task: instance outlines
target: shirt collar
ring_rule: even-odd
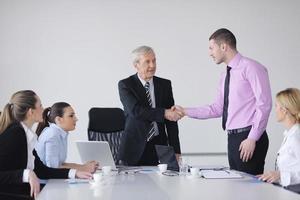
[[[37,138],[37,135],[33,132],[31,128],[27,127],[27,125],[25,123],[21,122],[21,124],[26,134],[27,140],[30,141],[31,141]]]
[[[59,134],[64,138],[66,138],[68,134],[68,132],[64,130],[60,127],[54,123],[49,123],[49,127],[52,128],[57,129]]]
[[[296,132],[296,130],[300,128],[300,124],[296,123],[296,124],[292,126],[289,130],[285,130],[284,132],[284,136],[287,137],[291,136],[292,134]]]
[[[153,78],[152,78],[148,81],[143,80],[139,75],[138,73],[137,75],[138,77],[143,86],[145,87],[146,82],[149,82],[150,86],[154,85],[153,84]]]
[[[243,56],[239,53],[238,52],[228,64],[229,67],[233,68],[237,68],[242,57]]]

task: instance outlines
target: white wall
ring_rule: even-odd
[[[218,28],[225,27],[233,31],[238,39],[238,48],[242,54],[257,60],[268,68],[271,82],[273,96],[280,90],[291,86],[300,88],[297,54],[300,48],[299,8],[300,4],[299,0],[281,1],[237,1],[233,0],[221,1],[214,0],[206,1],[155,0],[149,1],[113,1],[109,0],[89,1],[76,1],[0,0],[0,108],[4,106],[15,91],[23,89],[34,89],[38,94],[46,107],[57,101],[65,101],[71,103],[76,110],[79,120],[76,130],[70,134],[68,161],[80,161],[73,140],[87,139],[86,129],[88,121],[87,112],[91,106],[121,107],[117,87],[117,81],[136,72],[131,65],[130,52],[136,47],[144,44],[152,46],[157,53],[158,75],[172,80],[174,96],[177,104],[185,106],[203,105],[213,101],[220,74],[225,65],[216,66],[208,54],[208,36]],[[202,121],[198,120],[184,119],[179,122],[182,152],[226,152],[226,134],[222,131],[220,119]],[[275,121],[273,110],[268,127],[270,147],[267,159],[267,168],[273,168],[276,153],[282,138],[283,127]]]

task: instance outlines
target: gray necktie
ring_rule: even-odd
[[[147,141],[150,141],[156,134],[155,125],[154,127],[154,122],[151,122],[150,127],[150,129],[147,135]],[[152,107],[152,102],[150,94],[150,83],[148,82],[147,81],[144,87],[145,87],[145,88],[147,99],[149,106]]]

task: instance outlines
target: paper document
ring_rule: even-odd
[[[230,179],[237,178],[241,178],[244,177],[239,174],[235,172],[228,170],[201,170],[201,173],[204,178],[211,179]]]
[[[143,169],[140,167],[121,167],[123,168],[119,168],[118,173],[121,174],[133,174],[138,172]]]
[[[229,168],[222,165],[194,165],[191,167],[196,167],[200,169],[201,170],[224,170],[225,168]]]
[[[85,183],[89,183],[90,181],[90,179],[80,179],[74,178],[76,179],[66,179],[65,181],[70,184]]]

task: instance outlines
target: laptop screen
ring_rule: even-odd
[[[116,168],[112,155],[108,142],[104,141],[76,141],[77,146],[82,162],[85,163],[88,161],[94,160],[99,162],[100,166],[111,166],[113,170],[114,169],[117,169]]]

